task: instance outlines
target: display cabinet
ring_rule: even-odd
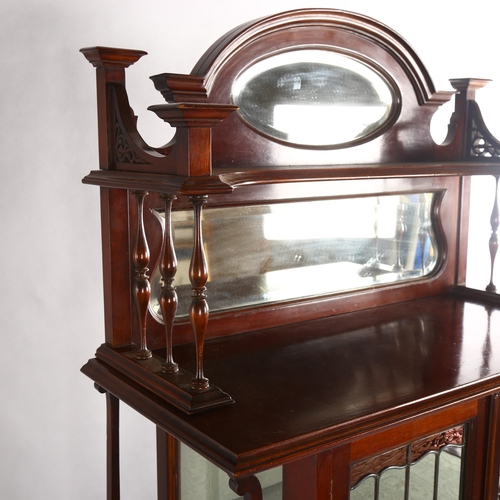
[[[211,45],[189,75],[162,73],[150,78],[166,102],[148,108],[176,130],[173,140],[161,148],[150,147],[141,137],[127,95],[124,70],[145,55],[143,51],[96,47],[81,50],[96,69],[100,169],[89,172],[83,183],[100,186],[105,318],[105,340],[82,370],[107,397],[108,499],[119,499],[118,405],[121,400],[157,426],[158,498],[179,500],[179,441],[227,472],[234,494],[252,500],[263,498],[256,473],[283,466],[282,496],[287,500],[384,498],[394,472],[402,475],[403,498],[413,497],[420,480],[423,498],[442,498],[443,487],[452,498],[494,499],[498,497],[500,358],[494,339],[499,332],[500,310],[493,274],[497,246],[498,206],[492,201],[489,278],[485,277],[486,290],[473,290],[465,284],[471,176],[489,175],[496,188],[500,174],[500,144],[485,127],[474,94],[488,81],[468,78],[451,80],[453,91],[437,92],[423,64],[408,43],[390,28],[363,15],[328,9],[308,9],[282,13],[239,26]],[[430,123],[436,109],[453,98],[456,103],[445,142],[437,146],[430,135]],[[451,459],[453,487],[444,472]]]

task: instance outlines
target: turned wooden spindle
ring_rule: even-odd
[[[190,310],[190,320],[195,335],[196,355],[196,374],[191,383],[192,388],[198,390],[208,389],[209,385],[209,380],[204,376],[203,369],[203,358],[205,334],[209,315],[209,310],[205,292],[208,278],[208,271],[204,249],[201,217],[203,205],[207,200],[207,195],[194,195],[189,198],[194,208],[194,240],[193,251],[189,271],[189,276],[192,287],[192,300]]]
[[[164,201],[165,205],[165,222],[159,270],[161,275],[162,283],[160,299],[160,306],[165,327],[166,343],[166,357],[161,369],[165,373],[174,373],[179,370],[178,364],[174,362],[172,349],[173,343],[173,328],[178,302],[176,290],[173,284],[177,270],[177,260],[173,241],[171,217],[172,209],[172,204],[176,197],[175,195],[167,194],[162,194],[161,197]]]
[[[375,244],[375,252],[373,266],[371,266],[375,269],[380,269],[380,252],[379,245],[380,247],[379,229],[380,207],[380,199],[377,195],[376,200],[376,204],[374,212],[375,217],[374,218],[374,222]]]
[[[401,248],[404,235],[406,231],[405,217],[406,205],[400,205],[398,208],[398,218],[396,226],[396,256],[397,254],[396,265],[392,268],[397,272],[402,272],[403,270],[402,257]]]
[[[134,285],[133,289],[135,301],[137,307],[140,331],[140,345],[136,355],[137,359],[145,360],[151,357],[152,353],[147,347],[147,330],[146,323],[149,303],[151,292],[151,288],[148,275],[150,255],[144,228],[144,219],[143,214],[144,200],[148,193],[147,191],[133,191],[132,194],[136,197],[137,203],[137,233],[132,257],[134,265]]]
[[[496,286],[493,282],[493,278],[494,266],[497,252],[498,248],[498,237],[497,232],[499,225],[498,191],[499,176],[495,176],[495,194],[494,203],[492,211],[490,218],[490,223],[492,232],[489,240],[490,262],[490,281],[486,288],[487,291],[492,292],[496,292]]]
[[[486,305],[485,309],[487,313],[487,326],[485,339],[483,344],[482,353],[482,362],[480,372],[480,377],[486,377],[490,374],[490,370],[492,354],[491,331],[491,325],[492,315],[494,308],[490,305]]]
[[[429,217],[428,219],[429,211],[429,205],[428,201],[425,197],[425,195],[422,195],[423,201],[419,201],[419,223],[418,238],[419,246],[420,262],[420,266],[421,274],[424,275],[425,274],[426,260],[426,252],[425,252],[429,234]]]

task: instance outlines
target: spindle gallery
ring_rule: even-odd
[[[487,130],[474,96],[488,81],[468,78],[450,80],[450,91],[437,91],[421,60],[407,42],[389,27],[362,15],[330,9],[306,9],[282,13],[238,26],[209,47],[189,75],[163,73],[150,77],[160,100],[148,109],[176,129],[172,142],[155,149],[142,140],[128,99],[125,74],[146,52],[102,47],[81,49],[97,71],[99,166],[82,180],[101,189],[105,337],[95,356],[81,369],[108,399],[108,499],[119,499],[118,408],[121,400],[157,425],[158,498],[179,500],[179,441],[193,449],[228,474],[228,489],[248,500],[264,498],[258,473],[282,466],[281,496],[286,500],[386,498],[388,477],[401,471],[403,499],[417,486],[421,464],[430,462],[429,498],[498,499],[500,453],[500,358],[492,353],[491,340],[499,332],[500,306],[493,274],[498,243],[498,201],[492,198],[491,231],[484,240],[491,256],[482,291],[466,287],[467,247],[471,177],[489,175],[496,194],[500,172],[500,142]],[[435,111],[452,99],[455,107],[444,143],[435,144],[429,126]]]

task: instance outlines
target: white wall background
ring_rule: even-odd
[[[131,101],[146,139],[156,145],[164,143],[169,129],[145,108],[162,100],[147,77],[160,72],[189,72],[206,48],[217,38],[241,22],[281,11],[304,7],[333,7],[365,13],[389,25],[411,42],[427,66],[439,90],[448,90],[448,77],[486,77],[500,82],[498,0],[489,0],[468,4],[445,0],[402,2],[398,0],[254,0],[245,3],[232,0],[143,1],[117,0],[2,0],[0,7],[0,147],[0,208],[0,254],[1,270],[0,333],[3,347],[0,352],[0,498],[8,500],[27,499],[103,499],[105,495],[104,465],[105,423],[104,399],[79,370],[103,339],[98,188],[81,185],[81,178],[97,166],[95,70],[78,51],[82,46],[105,45],[147,50],[150,54],[128,70],[128,84]],[[155,499],[154,426],[123,410],[123,499]],[[486,118],[492,129],[500,130],[497,113],[500,96],[500,86],[492,84],[481,92],[480,102],[492,106]]]

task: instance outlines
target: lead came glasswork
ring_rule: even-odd
[[[375,457],[370,458],[351,466],[351,487],[350,500],[451,500],[460,500],[460,484],[463,471],[463,463],[462,456],[465,444],[464,427],[457,427],[434,436],[430,436]]]
[[[398,111],[395,85],[390,85],[387,79],[372,67],[356,58],[329,50],[307,50],[303,49],[279,54],[260,61],[244,70],[235,81],[232,91],[234,103],[239,106],[238,113],[243,120],[263,134],[280,141],[300,146],[334,148],[369,140],[384,130],[386,125],[393,121]]]
[[[460,483],[462,471],[462,459],[461,454],[462,446],[448,446],[437,451],[430,451],[414,462],[401,466],[389,466],[378,473],[371,474],[362,479],[351,491],[350,500],[460,500]]]

